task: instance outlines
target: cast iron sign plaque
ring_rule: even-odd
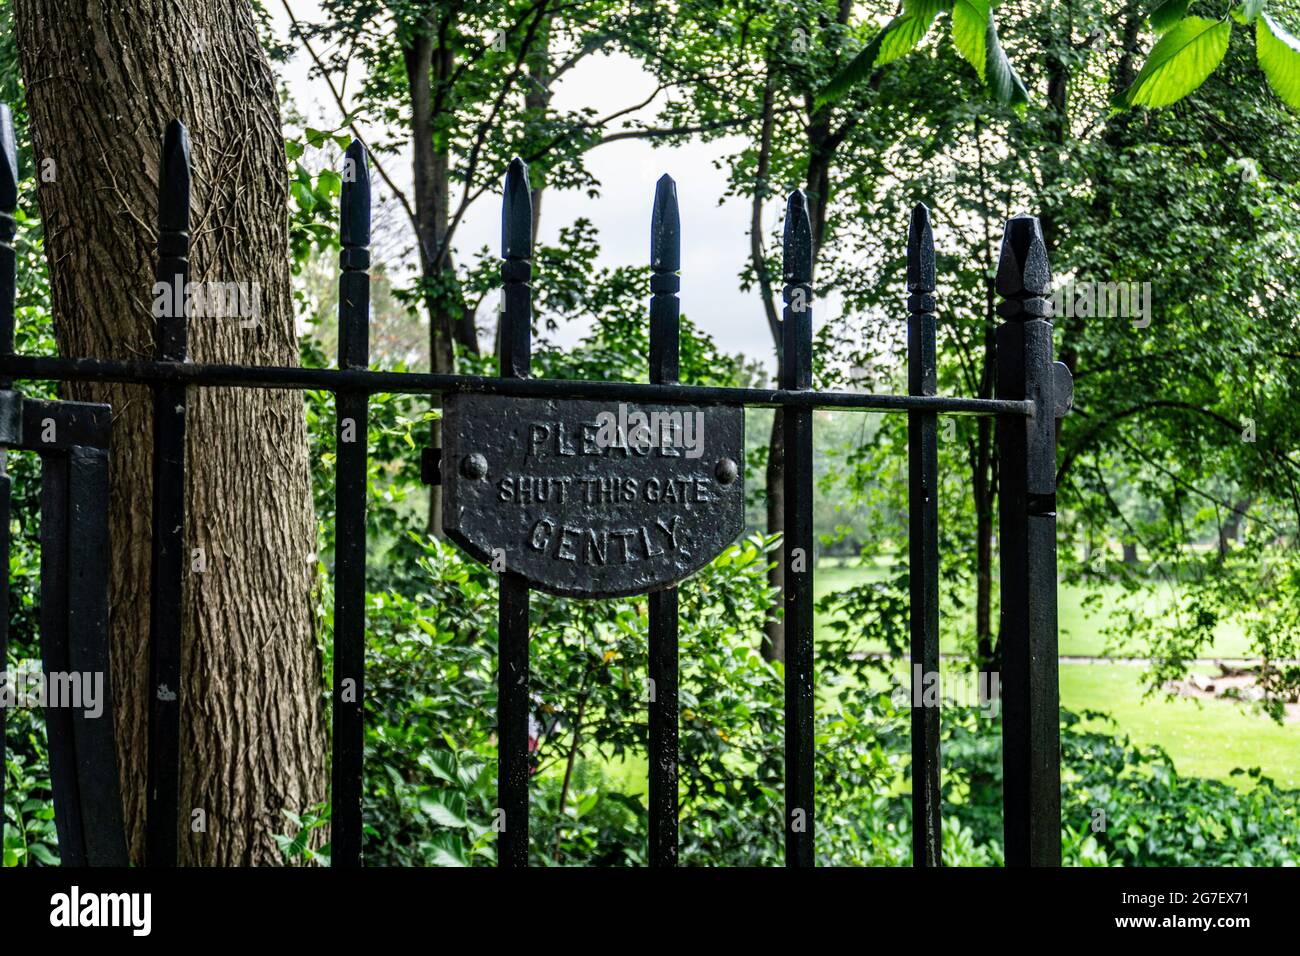
[[[460,393],[443,397],[443,525],[445,533],[479,561],[521,575],[532,586],[554,594],[579,597],[617,597],[660,590],[681,581],[713,559],[741,533],[744,519],[743,460],[743,408],[632,404],[604,401],[518,398]]]

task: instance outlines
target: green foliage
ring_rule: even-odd
[[[1017,109],[1023,108],[1028,102],[1028,94],[1023,82],[1012,66],[998,37],[995,21],[991,9],[986,24],[985,53],[985,68],[981,76],[986,82],[996,101]]]
[[[993,13],[997,0],[904,0],[903,11],[877,32],[863,50],[829,80],[817,96],[816,105],[823,106],[839,101],[852,88],[868,81],[874,72],[913,51],[924,37],[939,14],[945,12],[950,13],[952,42],[964,59],[971,65],[998,103],[1020,108],[1028,102],[1028,93],[1001,46]]]
[[[1062,862],[1075,866],[1275,866],[1293,864],[1300,849],[1300,791],[1283,791],[1256,769],[1239,771],[1251,784],[1243,789],[1217,781],[1179,776],[1168,756],[1158,747],[1136,747],[1125,736],[1081,728],[1082,717],[1105,722],[1106,716],[1090,712],[1080,715],[1062,710]],[[958,847],[983,849],[987,863],[1001,862],[1000,765],[999,725],[971,708],[945,708],[943,716],[945,863],[949,863],[949,821],[958,822],[970,835],[959,837]]]
[[[468,866],[494,863],[495,751],[495,583],[492,574],[446,545],[426,539],[410,583],[410,596],[371,593],[369,606],[365,821],[369,865]],[[580,606],[539,595],[531,642],[537,747],[533,755],[531,862],[535,865],[644,865],[644,604],[632,600]],[[756,540],[730,550],[683,589],[680,778],[683,865],[776,865],[781,862],[783,692],[780,671],[757,656],[751,640],[767,605],[765,548]],[[1178,775],[1166,754],[1099,731],[1082,731],[1077,716],[1063,711],[1063,854],[1067,865],[1278,865],[1294,858],[1300,839],[1300,794],[1282,791],[1256,770],[1247,789]],[[910,750],[906,695],[866,690],[873,665],[854,657],[849,643],[831,640],[820,649],[818,681],[825,690],[818,709],[818,862],[823,865],[909,865],[910,804],[905,791]],[[1000,725],[978,709],[948,706],[943,718],[944,863],[969,866],[1001,865]],[[307,832],[324,818],[314,812],[295,836],[282,838],[287,855],[303,854]]]
[[[336,157],[350,144],[351,138],[336,131],[323,131],[307,126],[300,136],[285,139],[286,154],[290,165],[290,192],[292,203],[290,213],[290,251],[295,272],[299,272],[308,258],[338,249],[338,215],[337,206],[342,186],[342,175],[334,168]]]
[[[1280,547],[1251,535],[1243,546],[1222,555],[1214,552],[1184,555],[1177,565],[1129,565],[1113,562],[1100,569],[1077,568],[1068,576],[1071,580],[1092,575],[1121,584],[1130,594],[1149,590],[1152,576],[1173,583],[1173,606],[1157,618],[1130,604],[1120,607],[1110,605],[1104,630],[1112,647],[1121,653],[1150,655],[1151,663],[1143,677],[1148,694],[1168,693],[1167,684],[1183,677],[1197,660],[1210,656],[1216,630],[1227,621],[1241,627],[1261,668],[1256,686],[1262,696],[1251,704],[1281,722],[1285,704],[1300,695],[1300,668],[1290,662],[1300,644],[1300,558],[1291,546]],[[1103,603],[1099,593],[1088,600],[1095,609]]]
[[[510,155],[533,157],[533,185],[598,191],[582,157],[608,133],[592,111],[520,101],[527,71],[613,50],[638,58],[667,88],[659,141],[749,136],[725,159],[731,195],[760,200],[784,184],[806,184],[819,148],[839,144],[819,199],[826,222],[817,288],[844,300],[846,317],[820,331],[818,382],[833,382],[850,365],[881,390],[898,388],[901,211],[923,196],[935,209],[942,289],[941,390],[966,395],[985,390],[991,310],[987,271],[1002,217],[1026,203],[1043,213],[1058,273],[1156,284],[1155,332],[1139,336],[1121,322],[1061,320],[1057,331],[1080,381],[1080,408],[1062,431],[1062,539],[1097,554],[1117,540],[1142,543],[1148,562],[1085,564],[1061,549],[1070,576],[1143,590],[1164,579],[1180,588],[1173,615],[1116,617],[1113,630],[1154,658],[1149,687],[1181,674],[1224,619],[1240,620],[1266,662],[1271,713],[1300,685],[1300,575],[1294,555],[1297,395],[1282,362],[1298,353],[1288,291],[1297,285],[1295,119],[1260,93],[1264,78],[1288,105],[1300,106],[1300,45],[1283,27],[1295,5],[1248,0],[1231,12],[1255,37],[1189,13],[1187,0],[1147,5],[1158,40],[1123,102],[1177,108],[1135,121],[1107,112],[1128,55],[1112,4],[908,0],[883,30],[839,21],[836,3],[698,2],[673,5],[579,4],[548,23],[555,46],[539,59],[524,52],[536,5],[483,4],[448,27],[456,74],[437,78],[430,134],[467,198],[490,194]],[[374,396],[370,430],[366,854],[370,864],[462,866],[494,862],[496,580],[453,548],[427,538],[416,461],[432,416],[418,396]],[[593,604],[536,596],[533,612],[533,864],[644,864],[645,602],[630,600]],[[777,864],[781,859],[783,696],[781,668],[756,653],[772,597],[765,578],[775,541],[757,536],[738,544],[682,589],[682,862],[703,865]],[[1064,714],[1064,857],[1074,865],[1280,864],[1297,858],[1296,798],[1253,770],[1246,789],[1178,776],[1165,755],[1080,726]],[[906,630],[908,576],[897,567],[880,580],[824,599],[836,620],[818,650],[818,861],[827,864],[909,863],[908,711],[873,687],[886,667],[856,652],[865,639],[899,650]],[[599,267],[599,236],[580,218],[535,251],[539,375],[644,381],[646,270]],[[950,865],[1001,864],[1000,747],[997,722],[954,707],[944,710],[944,861]],[[427,4],[390,4],[381,30],[368,0],[325,0],[320,28],[338,67],[354,57],[365,67],[352,119],[401,130],[409,103],[405,53],[429,30]],[[853,531],[870,555],[896,548],[905,531],[904,419],[896,417],[843,440],[823,480],[854,495]],[[287,143],[295,272],[316,268],[337,243],[338,155],[348,136],[303,126]],[[4,865],[57,863],[40,713],[11,715],[4,831]],[[971,478],[986,438],[977,421],[959,420],[941,440],[944,606],[970,601],[976,574]],[[10,663],[36,656],[36,459],[25,454],[8,461],[15,481]],[[327,394],[307,394],[322,577],[318,598],[326,681],[331,673],[334,403]],[[25,154],[20,236],[19,351],[55,352],[29,157]],[[487,249],[405,290],[411,312],[426,298],[480,310],[497,290],[499,260]],[[698,384],[738,384],[754,373],[683,321],[682,378]],[[311,838],[329,823],[327,806],[286,812],[285,858],[326,864]],[[27,137],[7,3],[0,2],[0,95],[19,104],[20,141]],[[1253,501],[1245,543],[1201,553],[1238,497]],[[301,343],[304,365],[330,365],[321,329],[321,307]],[[774,99],[771,154],[759,175],[758,120],[767,88]],[[548,344],[563,319],[582,321],[588,332],[575,350]],[[952,18],[950,39],[922,43],[943,12]],[[376,151],[392,159],[411,144],[399,136]],[[994,22],[994,11],[1024,77],[1013,71]],[[492,358],[463,356],[463,370],[489,370]],[[1242,416],[1255,422],[1258,440],[1240,440]],[[774,244],[767,246],[767,275],[780,275]],[[1068,90],[1060,103],[1025,91]],[[966,95],[977,76],[994,96]],[[762,261],[740,281],[760,285]]]
[[[1168,756],[1159,747],[1137,748],[1121,737],[1077,730],[1078,716],[1066,712],[1062,737],[1063,783],[1062,824],[1075,841],[1083,834],[1090,834],[1087,855],[1093,860],[1128,866],[1293,866],[1300,851],[1300,792],[1280,790],[1257,769],[1239,772],[1252,782],[1245,791],[1219,781],[1179,776]]]
[[[1300,109],[1300,42],[1268,15],[1259,15],[1255,20],[1258,64],[1277,93],[1293,109]]]
[[[893,20],[880,34],[880,42],[874,61],[866,64],[867,67],[878,68],[888,64],[912,51],[928,31],[939,11],[939,5],[928,3],[912,3],[904,5],[904,12]]]
[[[986,79],[987,43],[987,28],[992,12],[991,0],[955,0],[952,13],[952,35],[954,44],[964,59],[973,66],[982,81]]]
[[[835,103],[850,90],[867,82],[875,71],[914,51],[940,11],[950,11],[952,41],[963,58],[972,65],[997,102],[1019,108],[1029,103],[1027,89],[1002,48],[994,15],[997,0],[917,0],[903,5],[903,9],[818,93],[817,106]],[[1152,29],[1159,37],[1134,83],[1114,100],[1118,108],[1145,106],[1155,108],[1171,105],[1199,88],[1220,63],[1228,47],[1232,19],[1226,16],[1215,20],[1187,15],[1191,0],[1156,0],[1148,18]],[[1256,24],[1258,62],[1279,97],[1300,110],[1300,42],[1263,11],[1268,0],[1246,0],[1230,10],[1231,18],[1245,24]]]
[[[1186,16],[1190,0],[1163,0],[1150,13],[1151,28],[1162,35],[1150,52],[1147,60],[1133,85],[1115,100],[1119,107],[1147,106],[1155,108],[1172,104],[1199,88],[1220,63],[1228,47],[1232,18],[1244,25],[1255,24],[1257,62],[1276,94],[1292,108],[1300,109],[1300,42],[1274,18],[1263,12],[1269,0],[1248,0],[1230,9],[1230,17],[1212,20],[1197,16]]]
[[[1228,47],[1231,24],[1227,19],[1217,21],[1191,16],[1182,20],[1164,34],[1152,50],[1138,77],[1124,95],[1122,104],[1129,107],[1143,105],[1155,108],[1172,104],[1199,87],[1220,63]]]
[[[330,865],[330,846],[327,842],[314,849],[311,839],[314,831],[327,827],[330,819],[327,804],[320,804],[309,809],[300,815],[286,809],[282,811],[289,824],[295,829],[296,835],[292,837],[276,834],[275,839],[286,860],[290,862],[312,863],[325,866]]]
[[[42,719],[32,709],[17,709],[9,712],[5,738],[12,743],[4,759],[5,801],[3,821],[3,863],[4,867],[37,865],[42,866],[59,866],[58,851]]]

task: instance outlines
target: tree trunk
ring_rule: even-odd
[[[403,52],[412,108],[411,134],[417,241],[424,290],[423,299],[429,319],[431,372],[447,374],[455,372],[455,343],[474,355],[479,352],[474,315],[457,293],[454,262],[449,246],[451,190],[451,156],[437,125],[443,107],[439,99],[449,88],[456,63],[449,36],[455,33],[455,10],[442,13],[451,20],[443,24],[428,16]],[[441,486],[435,485],[429,487],[428,531],[441,538]],[[430,423],[431,447],[441,448],[440,422]],[[436,395],[431,402],[438,407]]]
[[[425,287],[423,296],[430,323],[431,372],[450,373],[454,371],[453,335],[450,314],[440,303],[442,296],[434,294],[439,244],[447,222],[448,161],[445,150],[439,152],[434,146],[432,69],[436,52],[432,33],[433,24],[429,23],[425,29],[415,35],[404,56],[412,107],[412,155],[418,250],[422,277]]]
[[[1253,502],[1253,497],[1246,497],[1235,502],[1227,519],[1220,528],[1219,537],[1219,549],[1220,557],[1226,557],[1232,546],[1238,543],[1242,525]]]
[[[445,155],[441,175],[433,144],[432,68],[434,49],[432,23],[428,22],[425,29],[415,35],[410,46],[403,50],[412,107],[412,156],[416,219],[417,244],[422,280],[425,284],[423,297],[429,322],[430,370],[435,373],[454,373],[454,352],[448,314],[440,308],[430,288],[438,242],[437,222],[440,193],[447,185]],[[441,486],[429,485],[427,529],[430,534],[441,537]],[[440,421],[430,421],[430,446],[441,448]],[[431,407],[438,407],[439,397],[430,395]]]
[[[248,3],[225,0],[112,0],[15,0],[18,38],[36,157],[56,162],[56,178],[39,185],[55,325],[61,355],[136,360],[153,356],[152,295],[160,142],[167,121],[178,116],[188,125],[193,145],[192,280],[254,283],[262,317],[253,329],[232,318],[191,317],[190,355],[194,361],[284,365],[298,364],[288,257],[288,187],[276,89]],[[187,548],[205,550],[207,570],[187,576],[185,593],[180,860],[185,865],[257,865],[281,861],[273,836],[289,828],[282,810],[300,812],[326,797],[321,667],[314,631],[315,542],[303,401],[298,392],[192,388],[188,416]],[[82,384],[67,389],[73,399],[108,402],[113,406],[110,576],[113,683],[128,840],[134,861],[143,856],[148,707],[151,460],[150,394],[140,387]],[[191,833],[196,809],[206,818],[206,832]]]
[[[771,157],[775,115],[774,110],[775,83],[772,66],[769,62],[764,87],[759,153],[755,173],[754,193],[751,205],[750,252],[763,307],[778,358],[781,352],[781,326],[763,246],[762,225],[763,204],[768,192],[768,177]],[[784,446],[782,409],[778,408],[774,412],[769,442],[766,475],[766,533],[772,535],[783,533],[784,527]],[[766,660],[784,661],[784,623],[779,604],[774,604],[765,622],[765,636],[759,651]],[[784,560],[778,555],[768,573],[769,585],[784,595]]]
[[[553,96],[550,40],[554,14],[546,13],[538,27],[533,44],[527,56],[528,71],[524,83],[524,101],[526,113],[531,119],[533,126],[544,128]],[[538,241],[544,186],[541,177],[533,175],[531,197],[533,214],[532,233],[532,244],[535,249]]]

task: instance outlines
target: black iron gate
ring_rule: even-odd
[[[1038,219],[1020,215],[1007,222],[998,268],[997,393],[991,400],[936,395],[936,274],[927,207],[914,208],[907,240],[908,393],[905,397],[812,390],[812,236],[803,192],[790,195],[785,222],[782,351],[777,389],[698,387],[678,383],[680,233],[675,184],[666,176],[657,185],[652,219],[649,383],[538,380],[530,376],[532,211],[526,168],[517,158],[507,171],[503,205],[499,377],[376,372],[368,369],[370,190],[366,152],[356,141],[346,150],[341,205],[338,369],[277,368],[186,362],[186,312],[158,321],[154,362],[14,355],[16,148],[7,109],[0,110],[0,446],[42,454],[41,644],[45,670],[108,671],[107,532],[109,407],[22,399],[14,380],[122,382],[150,386],[155,394],[147,863],[176,864],[179,794],[186,396],[190,387],[317,389],[335,394],[337,415],[332,802],[332,861],[337,866],[360,865],[362,837],[367,428],[369,396],[380,392],[442,395],[445,449],[424,451],[423,479],[445,485],[444,527],[468,551],[500,572],[497,856],[501,866],[526,866],[528,855],[528,620],[530,587],[584,597],[645,593],[649,602],[649,857],[652,865],[675,865],[678,845],[677,766],[678,582],[719,553],[739,532],[744,487],[743,408],[783,409],[785,505],[786,858],[789,866],[814,864],[813,411],[821,408],[908,414],[911,658],[925,676],[939,671],[938,414],[994,416],[1000,460],[999,490],[1005,859],[1011,865],[1060,863],[1060,792],[1056,613],[1055,422],[1071,405],[1070,374],[1051,358],[1050,273]],[[101,720],[48,710],[50,762],[61,851],[67,864],[120,864],[127,861],[110,706]],[[165,133],[160,170],[157,279],[183,289],[189,277],[189,143],[177,120]],[[912,711],[914,864],[940,865],[940,710],[914,694]],[[714,443],[709,455],[683,455],[680,443],[695,414]],[[7,565],[9,480],[0,476],[0,561]],[[0,654],[8,628],[8,578],[0,586]]]

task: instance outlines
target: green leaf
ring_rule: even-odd
[[[1129,107],[1143,105],[1154,108],[1170,105],[1198,88],[1221,61],[1228,47],[1231,25],[1230,19],[1216,21],[1194,16],[1182,20],[1164,35],[1151,51],[1135,82],[1121,97],[1121,104]]]
[[[1277,95],[1292,108],[1300,110],[1300,41],[1266,14],[1261,14],[1256,21],[1256,47],[1258,63]]]
[[[1184,17],[1190,4],[1190,0],[1160,0],[1149,17],[1152,28],[1159,33],[1165,33]]]
[[[44,844],[38,843],[33,843],[29,848],[31,855],[44,864],[48,866],[58,866],[60,861]]]
[[[455,783],[456,761],[455,755],[451,752],[446,750],[434,750],[421,755],[420,764],[426,767],[437,777],[451,783]]]
[[[457,792],[427,793],[419,799],[421,809],[437,823],[445,827],[462,828],[466,826],[466,802],[463,794]]]
[[[905,13],[895,18],[884,30],[879,50],[879,54],[873,66],[879,68],[905,55],[915,48],[932,24],[937,10],[916,13]]]
[[[332,197],[339,195],[341,191],[342,177],[331,170],[323,170],[320,174],[317,181],[317,192],[321,195]]]
[[[300,182],[294,182],[291,186],[291,190],[295,198],[301,207],[308,210],[314,208],[317,200],[310,187]]]
[[[989,0],[957,0],[953,7],[952,20],[952,37],[960,55],[974,67],[981,81],[985,80],[986,71],[988,26],[991,16],[991,5]]]
[[[444,832],[435,835],[430,842],[433,851],[430,864],[437,867],[464,867],[470,865],[461,839],[458,834]]]
[[[996,100],[1000,103],[1018,108],[1025,106],[1028,102],[1028,93],[1022,81],[1013,68],[1000,43],[991,11],[987,21],[986,44],[987,55],[986,70],[986,81]]]
[[[874,36],[864,49],[836,74],[816,98],[814,106],[819,107],[842,97],[849,89],[866,80],[874,69],[899,58],[914,49],[933,23],[936,16],[951,6],[951,0],[903,0],[903,13],[893,19]]]
[[[880,51],[883,39],[892,25],[892,21],[884,29],[877,33],[864,49],[834,76],[816,98],[814,106],[816,108],[839,99],[850,89],[867,79],[870,75]]]

